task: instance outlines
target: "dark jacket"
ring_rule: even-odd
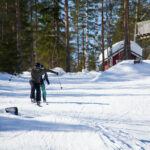
[[[53,73],[58,74],[58,73],[49,69],[33,68],[31,72],[31,77],[30,81],[34,82],[35,83],[40,83],[40,80],[41,76],[47,72],[49,72]]]

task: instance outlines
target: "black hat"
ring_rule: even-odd
[[[42,65],[38,62],[36,62],[35,65],[36,68],[40,68],[41,66]]]

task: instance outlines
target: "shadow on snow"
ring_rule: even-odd
[[[32,120],[22,120],[18,118],[2,117],[1,115],[0,120],[0,131],[33,131],[44,131],[61,132],[74,132],[91,131],[95,130],[92,128],[84,125],[74,124],[57,123],[49,122],[40,121]]]
[[[50,104],[73,104],[86,105],[110,105],[107,103],[98,103],[84,102],[47,102]]]

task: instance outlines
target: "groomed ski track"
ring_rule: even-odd
[[[47,93],[47,99],[48,105],[42,104],[43,107],[39,107],[34,104],[31,104],[29,97],[30,91],[30,87],[29,83],[30,73],[26,72],[19,77],[13,77],[11,82],[8,80],[11,75],[0,73],[0,99],[1,103],[0,108],[0,150],[27,150],[31,149],[40,150],[150,150],[150,67],[150,61],[143,61],[142,64],[133,65],[133,61],[125,61],[113,67],[109,70],[103,73],[91,72],[67,73],[64,74],[59,77],[63,88],[61,91],[57,76],[49,73],[49,78],[52,84],[46,85]],[[17,116],[11,114],[5,113],[4,108],[14,106],[18,107],[19,115]]]

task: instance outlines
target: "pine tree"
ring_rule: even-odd
[[[112,39],[113,25],[113,17],[112,19],[113,15],[112,17],[113,9],[113,7],[114,5],[112,0],[107,0],[106,3],[106,29],[107,37],[106,35],[107,41],[107,46],[108,44],[107,49],[109,48],[110,52],[109,51],[108,56],[110,60],[110,61],[108,65],[108,67],[112,67],[113,66],[112,51]]]
[[[70,57],[69,42],[69,26],[68,11],[68,0],[65,0],[65,24],[66,38],[66,72],[70,72]]]
[[[30,66],[30,45],[32,44],[32,40],[30,40],[30,26],[29,21],[28,2],[25,0],[14,0],[10,1],[4,1],[0,2],[2,10],[2,17],[0,20],[1,24],[0,24],[2,28],[0,44],[0,71],[12,73],[25,70]]]
[[[16,69],[18,66],[18,55],[17,46],[16,41],[17,43],[16,36],[16,11],[15,11],[16,9],[14,1],[2,1],[1,4],[2,11],[1,16],[2,14],[1,21],[1,26],[2,28],[0,44],[0,70],[1,72],[5,72],[14,73]]]
[[[63,4],[58,1],[54,1],[56,0],[50,1],[51,0],[47,1],[41,1],[38,5],[38,12],[39,16],[38,17],[38,37],[37,48],[35,49],[38,57],[38,61],[39,61],[44,64],[45,67],[52,68],[59,66],[63,68],[65,68],[66,64],[64,63],[65,61],[65,47],[64,43],[65,39],[64,26],[63,21],[61,17],[62,15],[61,13],[63,8]],[[62,9],[61,7],[60,5],[62,5]]]
[[[129,0],[124,0],[124,59],[130,59],[130,38],[129,23]]]
[[[103,0],[102,1],[102,5],[101,3],[102,7],[101,5],[102,9],[101,11],[102,11],[101,15],[102,19],[101,17],[102,21],[102,27],[101,31],[102,35],[102,70],[103,72],[105,68],[104,67],[104,58],[105,60],[104,55],[104,15],[103,4]]]
[[[95,61],[96,71],[98,72],[100,68],[99,64],[100,65],[99,59],[100,51],[98,47],[98,15],[99,11],[98,6],[98,0],[96,0],[95,9]]]
[[[88,72],[89,68],[89,13],[88,15],[89,11],[89,5],[88,0],[86,0],[86,39],[85,43],[86,41],[85,45],[86,43],[85,52],[85,68]]]

